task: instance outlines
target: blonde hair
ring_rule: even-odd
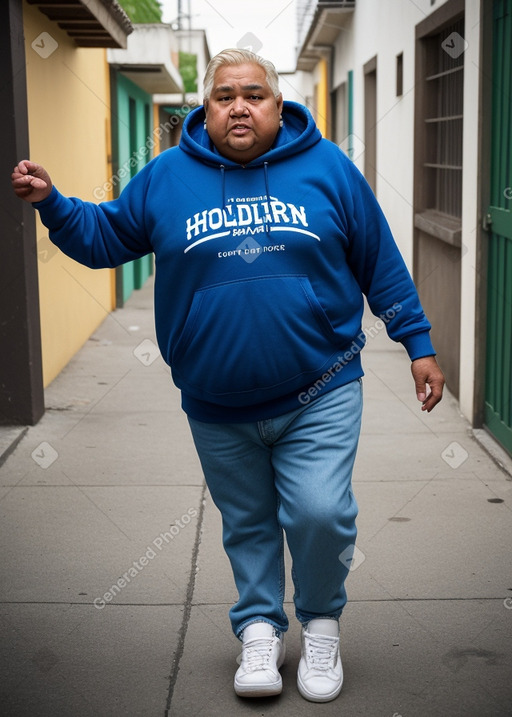
[[[240,49],[226,49],[214,56],[209,63],[205,73],[203,86],[204,86],[203,94],[204,100],[209,100],[213,87],[215,73],[218,68],[231,65],[240,65],[248,63],[253,63],[262,67],[265,71],[267,83],[276,98],[280,95],[279,82],[279,77],[276,69],[273,63],[248,50]]]

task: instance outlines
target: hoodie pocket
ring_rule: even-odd
[[[225,405],[248,405],[265,401],[285,395],[317,378],[330,363],[339,346],[340,342],[307,277],[301,275],[264,277],[228,282],[205,287],[195,292],[186,323],[171,355],[171,365],[175,382],[183,391],[199,399]]]

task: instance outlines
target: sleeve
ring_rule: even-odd
[[[131,180],[118,199],[97,204],[72,197],[65,197],[54,187],[50,195],[44,200],[33,205],[39,212],[42,222],[49,230],[49,237],[63,252],[80,263],[92,268],[112,268],[150,253],[152,249],[146,228],[145,213],[146,187],[146,174],[143,169]]]
[[[393,340],[403,344],[411,360],[436,354],[430,338],[431,326],[422,308],[416,288],[382,211],[371,189],[357,168],[347,159],[351,166],[349,179],[353,203],[352,212],[348,219],[350,236],[349,240],[348,261],[352,271],[373,313],[384,321],[388,335]]]

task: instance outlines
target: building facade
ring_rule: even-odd
[[[73,39],[53,21],[42,14],[37,6],[26,4],[24,10],[25,47],[30,158],[46,167],[53,181],[62,193],[93,201],[95,186],[109,176],[109,126],[110,122],[108,69],[103,48],[77,47]],[[51,382],[115,305],[115,288],[114,273],[110,270],[92,271],[65,256],[50,243],[47,231],[35,213],[38,254],[39,300],[41,323],[43,381],[45,386]],[[37,37],[44,38],[46,47],[55,42],[55,50],[46,56],[38,51]]]
[[[44,388],[58,373],[114,306],[114,274],[110,271],[93,272],[65,257],[49,242],[47,233],[31,207],[15,197],[9,185],[12,169],[20,159],[29,157],[47,167],[56,185],[62,192],[94,200],[94,187],[111,175],[110,160],[109,78],[105,47],[124,47],[132,25],[117,3],[99,0],[66,4],[44,3],[37,0],[8,0],[0,5],[2,92],[0,106],[0,125],[4,139],[0,155],[2,191],[2,227],[4,235],[1,266],[0,337],[2,348],[0,360],[0,422],[34,424],[44,412]]]
[[[343,148],[364,173],[386,214],[400,249],[416,281],[422,302],[433,326],[432,335],[449,389],[458,399],[462,412],[474,427],[485,427],[507,451],[512,452],[512,124],[510,109],[512,88],[512,0],[426,0],[377,3],[367,0],[333,2],[304,0],[299,6],[298,27],[299,47],[297,67],[303,74],[311,73],[314,82],[304,82],[303,96],[308,98],[325,135]]]
[[[112,173],[111,186],[113,197],[117,197],[132,177],[161,149],[160,140],[173,127],[160,128],[160,117],[154,97],[160,93],[184,93],[183,83],[178,68],[178,44],[175,34],[169,25],[158,23],[139,23],[134,25],[134,32],[129,36],[126,49],[108,49],[107,56],[110,72],[112,127]],[[135,289],[139,289],[153,272],[153,256],[149,255],[116,268],[116,306],[121,307]]]
[[[0,124],[5,140],[0,149],[2,196],[1,211],[4,240],[2,249],[0,307],[0,424],[35,424],[44,412],[44,390],[112,310],[121,305],[135,288],[139,288],[153,271],[153,256],[148,256],[115,270],[91,270],[66,257],[51,242],[33,207],[15,197],[10,186],[10,175],[18,160],[28,157],[46,167],[62,194],[96,202],[115,198],[134,174],[165,146],[165,134],[174,131],[175,122],[161,126],[159,109],[154,100],[156,93],[184,97],[184,88],[178,68],[178,46],[172,27],[159,23],[133,25],[116,0],[77,0],[73,3],[49,3],[42,0],[8,0],[0,5],[0,65],[4,79],[0,108]]]

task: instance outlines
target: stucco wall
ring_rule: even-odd
[[[406,2],[377,3],[372,0],[358,0],[355,11],[346,19],[334,45],[332,59],[332,90],[347,81],[348,71],[353,70],[353,134],[360,149],[354,160],[360,170],[364,171],[364,64],[377,56],[377,163],[376,194],[407,264],[412,271],[413,240],[415,50],[415,28],[422,21],[445,4],[446,0]],[[475,365],[478,348],[476,338],[483,328],[477,325],[475,310],[478,282],[483,280],[477,249],[480,199],[479,174],[482,158],[479,154],[479,124],[481,120],[479,96],[482,73],[480,0],[465,0],[465,39],[468,44],[465,56],[464,102],[462,240],[460,302],[460,404],[462,412],[471,422],[475,411]],[[396,56],[403,52],[403,95],[396,97]],[[300,78],[297,74],[295,84],[300,95]]]
[[[64,194],[94,201],[93,190],[109,178],[108,160],[110,129],[110,106],[108,72],[104,49],[77,48],[70,38],[36,8],[24,3],[24,14],[30,149],[31,159],[45,166],[59,190]],[[47,231],[37,218],[37,227],[44,384],[50,383],[114,307],[114,276],[111,270],[94,271],[81,266],[64,255],[49,243]]]

